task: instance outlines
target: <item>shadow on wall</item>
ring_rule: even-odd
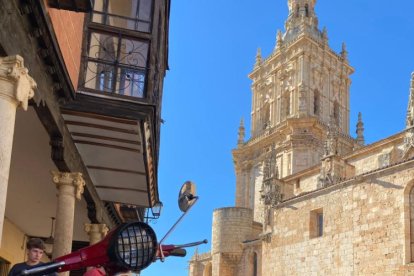
[[[390,182],[380,180],[376,179],[371,182],[371,183],[379,185],[385,188],[394,189],[402,189],[404,188],[398,185],[396,185]]]

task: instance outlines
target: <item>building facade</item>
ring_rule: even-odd
[[[29,237],[42,237],[47,245],[45,261],[99,241],[108,231],[120,224],[132,220],[146,220],[146,211],[160,203],[157,179],[163,82],[168,65],[168,33],[170,0],[54,0],[4,1],[0,0],[0,118],[0,274],[5,276],[12,265],[25,259],[25,243]]]
[[[414,275],[414,183],[413,136],[414,72],[411,78],[410,100],[408,105],[406,130],[369,145],[364,144],[364,129],[361,113],[356,128],[357,137],[350,137],[349,113],[350,109],[349,102],[350,76],[354,70],[348,62],[348,54],[344,43],[340,53],[336,53],[329,47],[327,29],[318,29],[318,19],[315,13],[316,0],[288,0],[289,13],[284,32],[278,31],[276,45],[272,54],[264,59],[258,51],[254,68],[250,76],[252,83],[251,138],[245,142],[245,129],[242,121],[239,130],[237,148],[233,150],[236,178],[236,194],[235,207],[216,209],[213,215],[212,244],[211,252],[194,255],[190,262],[190,276],[265,275],[390,275]]]

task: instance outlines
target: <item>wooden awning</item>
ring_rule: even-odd
[[[157,194],[154,176],[150,137],[151,133],[147,131],[148,127],[148,123],[143,120],[130,120],[70,110],[62,110],[62,114],[68,129],[79,152],[100,198],[105,201],[127,204],[143,207],[151,207],[157,199]]]

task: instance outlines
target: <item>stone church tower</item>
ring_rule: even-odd
[[[341,156],[351,152],[358,142],[349,136],[349,93],[351,81],[349,77],[354,71],[348,62],[346,49],[344,43],[340,54],[335,53],[328,45],[327,29],[319,30],[318,19],[314,10],[315,0],[288,0],[289,14],[285,24],[285,32],[278,31],[274,52],[267,58],[263,60],[259,48],[253,71],[249,76],[252,81],[251,140],[244,143],[244,126],[240,125],[237,149],[233,151],[237,180],[236,206],[255,209],[255,220],[262,222],[260,203],[260,192],[263,180],[276,177],[282,178],[318,164],[324,154],[329,130],[335,138],[334,151]],[[281,191],[282,198],[285,191]]]
[[[237,148],[233,150],[236,178],[236,207],[217,208],[213,214],[212,245],[211,252],[194,255],[190,261],[189,276],[232,276],[321,275],[414,275],[414,73],[412,74],[405,130],[369,145],[365,145],[362,117],[359,112],[355,139],[350,136],[349,114],[350,110],[350,76],[354,71],[348,62],[345,44],[339,54],[329,48],[327,30],[318,28],[318,20],[314,10],[316,0],[288,0],[289,13],[284,32],[277,31],[275,50],[266,58],[262,58],[259,48],[253,70],[249,76],[252,81],[251,133],[247,142],[243,119],[238,130]]]

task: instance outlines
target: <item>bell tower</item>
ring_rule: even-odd
[[[299,29],[302,24],[304,24],[313,29],[317,31],[318,25],[318,20],[314,10],[316,0],[289,0],[288,3],[289,13],[288,18],[285,24],[286,31],[291,33]]]
[[[258,52],[253,70],[249,75],[252,82],[251,134],[249,140],[243,143],[239,141],[238,146],[233,152],[237,179],[236,206],[255,208],[255,216],[261,212],[259,207],[260,197],[259,192],[262,188],[264,165],[271,157],[280,179],[320,163],[324,153],[324,146],[329,130],[335,129],[337,140],[337,154],[341,156],[351,152],[358,142],[349,135],[349,104],[350,76],[355,70],[349,65],[345,43],[340,53],[336,53],[328,46],[328,37],[326,28],[319,30],[318,19],[314,9],[317,0],[288,0],[289,15],[285,23],[285,32],[278,30],[274,51],[266,58]],[[282,189],[281,193],[287,193]]]

